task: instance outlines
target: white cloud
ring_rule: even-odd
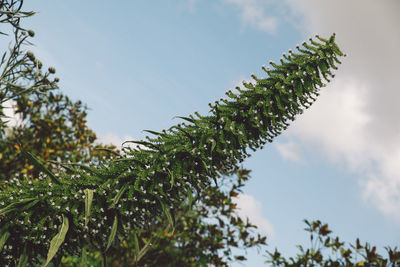
[[[338,72],[336,80],[323,89],[321,95],[314,106],[298,118],[288,132],[289,136],[297,139],[306,147],[318,145],[324,153],[336,162],[345,162],[359,177],[361,193],[367,202],[373,204],[384,213],[400,220],[400,130],[400,106],[397,101],[400,99],[399,72],[400,53],[396,50],[400,47],[400,32],[398,28],[400,24],[400,2],[395,0],[382,1],[364,0],[347,1],[343,0],[332,1],[308,0],[300,1],[284,0],[293,13],[298,16],[307,36],[317,34],[328,37],[333,31],[337,33],[337,41],[342,50],[348,54]]]
[[[290,141],[285,144],[276,144],[277,151],[285,158],[297,161],[301,158],[299,152],[301,147],[315,148],[326,155],[334,162],[341,164],[345,163],[359,178],[361,194],[367,203],[371,203],[384,213],[400,220],[400,143],[400,107],[398,103],[400,96],[398,72],[399,73],[400,54],[397,50],[400,46],[400,15],[400,1],[396,0],[379,1],[371,0],[343,0],[331,1],[309,0],[286,0],[279,2],[272,0],[221,0],[224,2],[236,6],[239,10],[244,24],[272,34],[277,28],[277,14],[271,15],[272,6],[278,7],[279,19],[292,22],[296,28],[302,29],[306,38],[317,34],[328,37],[335,31],[337,43],[348,56],[337,73],[337,78],[324,89],[316,103],[296,120],[286,133]]]
[[[304,162],[303,158],[301,157],[301,153],[299,150],[299,145],[296,143],[292,141],[287,141],[289,142],[284,142],[276,143],[275,146],[281,156],[285,159],[294,161],[300,163]]]
[[[267,219],[263,217],[262,212],[262,205],[260,201],[256,200],[253,196],[245,194],[240,194],[234,201],[237,205],[237,209],[236,213],[245,221],[247,217],[251,223],[257,226],[259,230],[265,234],[267,234],[271,237],[275,236],[274,235],[274,230],[272,225]]]
[[[23,120],[21,115],[15,113],[15,107],[14,107],[16,103],[14,100],[7,100],[2,104],[5,117],[3,117],[1,121],[6,122],[6,126],[9,128],[11,128],[22,124]]]
[[[100,143],[107,145],[113,145],[120,149],[122,148],[122,144],[126,141],[130,141],[135,140],[134,138],[130,136],[126,136],[122,138],[116,134],[114,133],[106,133],[108,134],[98,136],[97,142]],[[133,145],[128,143],[123,145],[126,146],[136,147],[136,145]]]
[[[242,21],[245,25],[248,25],[260,30],[264,31],[268,33],[274,33],[277,27],[277,18],[266,14],[264,6],[265,1],[253,0],[222,0],[227,3],[232,4],[237,6],[241,13],[241,17]]]
[[[324,88],[315,104],[308,110],[294,121],[289,129],[288,134],[299,138],[303,141],[309,144],[318,145],[332,160],[339,161],[344,157],[354,169],[359,169],[364,163],[368,141],[363,133],[370,120],[370,118],[366,112],[366,88],[361,84],[351,80],[336,79],[329,88]]]

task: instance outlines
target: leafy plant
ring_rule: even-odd
[[[210,105],[210,116],[203,116],[196,112],[188,117],[177,117],[185,121],[161,132],[147,131],[155,136],[146,138],[146,140],[134,142],[142,147],[128,149],[114,160],[100,161],[92,165],[81,164],[69,165],[63,164],[65,171],[54,173],[33,156],[33,161],[44,171],[37,176],[38,182],[32,183],[21,174],[5,181],[4,190],[0,192],[0,228],[2,232],[7,233],[1,255],[2,264],[12,264],[22,253],[34,261],[46,255],[50,245],[50,239],[58,235],[58,229],[66,217],[70,224],[63,243],[58,250],[57,255],[81,255],[83,250],[100,251],[105,259],[107,250],[114,241],[120,238],[127,238],[133,230],[137,232],[150,232],[153,225],[160,225],[168,233],[174,226],[183,203],[210,187],[212,181],[218,185],[218,179],[236,169],[239,163],[249,156],[248,149],[256,150],[271,141],[289,125],[288,121],[293,120],[315,101],[320,87],[333,76],[330,69],[336,69],[336,64],[340,63],[338,57],[343,55],[337,46],[332,35],[328,40],[318,36],[308,44],[303,42],[303,47],[297,47],[298,53],[290,52],[282,58],[280,64],[271,63],[272,69],[262,67],[270,77],[263,79],[252,75],[255,83],[244,83],[245,89],[237,88],[237,93],[230,90],[226,93],[229,98],[221,99]],[[88,214],[85,190],[92,190],[93,196],[89,222]],[[167,218],[168,224],[162,226],[163,219]],[[26,244],[27,250],[20,244]]]
[[[7,101],[12,100],[21,95],[33,92],[44,92],[57,86],[58,78],[50,79],[51,75],[56,71],[51,67],[45,72],[42,71],[42,62],[36,58],[34,54],[30,51],[25,50],[26,46],[30,45],[29,38],[32,38],[35,34],[33,30],[25,30],[20,24],[21,18],[32,16],[35,12],[25,12],[21,10],[23,0],[0,1],[0,25],[10,26],[9,30],[13,35],[13,39],[9,45],[9,50],[3,53],[0,63],[0,118],[4,117],[3,104]],[[0,135],[4,135],[4,130],[6,126],[4,121],[0,119]],[[7,36],[8,31],[1,31],[0,35]]]

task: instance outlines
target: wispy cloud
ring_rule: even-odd
[[[197,0],[188,0],[188,8],[190,12],[194,12],[195,8],[195,7]]]
[[[234,201],[237,205],[237,214],[245,221],[247,217],[251,223],[257,226],[259,230],[265,234],[269,234],[269,238],[274,236],[274,230],[272,224],[263,216],[262,211],[262,205],[260,201],[256,200],[253,196],[246,194],[240,194]]]
[[[241,18],[243,23],[250,26],[268,33],[274,33],[277,27],[277,18],[273,16],[266,13],[265,10],[265,5],[266,1],[254,0],[223,0],[224,2],[235,5],[239,10],[241,14]]]
[[[292,141],[286,141],[288,142],[284,142],[276,143],[275,146],[278,152],[284,159],[291,160],[295,162],[301,163],[305,162],[301,155],[301,153],[299,149],[299,145],[296,142]]]

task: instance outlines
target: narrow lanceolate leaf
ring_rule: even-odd
[[[133,232],[132,230],[134,245],[135,251],[135,255],[136,259],[138,258],[140,250],[138,239],[136,233],[135,229]]]
[[[18,263],[16,267],[23,267],[27,265],[28,261],[28,256],[26,250],[26,243],[23,251],[23,252],[20,257]]]
[[[215,149],[216,145],[216,141],[214,140],[210,143],[212,143],[211,150],[212,151]]]
[[[162,209],[168,220],[171,226],[175,225],[174,224],[172,216],[168,207],[166,207],[165,203],[162,201],[160,201],[162,208]]]
[[[10,235],[10,233],[6,230],[7,231],[3,231],[1,234],[0,239],[0,251],[1,253],[2,249],[4,246],[6,242]]]
[[[48,169],[32,154],[29,152],[23,151],[23,155],[36,167],[40,170],[47,174],[55,184],[61,184],[61,181]]]
[[[168,172],[170,176],[170,181],[171,187],[174,187],[175,185],[175,178],[173,172],[172,173],[169,169]]]
[[[87,254],[86,247],[83,247],[81,256],[80,261],[80,265],[78,266],[82,267],[86,267],[88,265],[87,262]]]
[[[113,241],[115,238],[117,230],[118,223],[118,219],[116,215],[114,218],[114,220],[111,230],[108,240],[107,245],[105,251],[107,251],[111,245]]]
[[[50,243],[50,247],[47,255],[47,259],[45,264],[44,267],[46,267],[51,261],[56,254],[57,252],[64,240],[69,227],[69,222],[67,217],[64,217],[64,215],[62,215],[62,219],[63,219],[61,227],[59,231],[53,238]]]
[[[110,207],[110,208],[114,208],[123,194],[126,190],[128,188],[127,185],[124,185],[117,194],[114,199]]]
[[[187,197],[188,201],[188,206],[191,210],[192,207],[193,199],[193,192],[189,189],[188,188],[188,193]]]
[[[84,190],[85,196],[85,227],[86,227],[90,219],[91,209],[91,207],[93,199],[93,194],[94,190],[90,189],[86,189]]]
[[[24,206],[31,207],[37,203],[38,202],[37,198],[28,198],[24,199],[21,199],[10,204],[4,208],[0,210],[0,215],[4,215],[11,212],[16,211],[22,211],[26,209]],[[29,205],[30,203],[34,203],[30,205]]]

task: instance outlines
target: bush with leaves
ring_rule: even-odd
[[[3,180],[19,173],[25,174],[29,177],[38,177],[40,169],[34,168],[34,165],[25,158],[20,150],[28,151],[46,161],[45,166],[50,168],[51,162],[57,161],[83,163],[88,163],[103,157],[111,158],[116,156],[114,154],[106,152],[105,149],[113,149],[114,147],[95,144],[96,137],[95,133],[87,126],[86,122],[87,108],[79,101],[73,102],[55,88],[53,90],[42,93],[25,94],[14,98],[14,106],[16,114],[22,118],[21,124],[8,129],[7,133],[1,138],[0,147],[0,180]]]
[[[284,54],[279,65],[271,62],[272,69],[262,67],[268,74],[269,78],[258,78],[252,74],[255,83],[245,83],[246,90],[237,87],[237,93],[230,91],[226,92],[229,99],[222,99],[210,105],[210,115],[203,116],[196,112],[188,117],[179,117],[186,121],[159,133],[150,131],[155,137],[146,137],[146,141],[137,141],[143,147],[129,150],[114,160],[102,161],[93,166],[81,165],[72,168],[67,166],[67,171],[54,174],[29,153],[24,153],[35,165],[44,171],[38,175],[38,182],[30,183],[22,175],[7,180],[6,188],[0,192],[0,224],[2,245],[1,258],[3,265],[13,263],[23,256],[34,260],[39,256],[47,257],[46,264],[55,257],[58,262],[64,253],[79,254],[83,251],[101,251],[104,257],[116,237],[126,237],[133,231],[150,231],[152,224],[156,226],[162,213],[168,218],[169,223],[165,228],[172,228],[174,214],[185,200],[209,187],[212,179],[217,183],[218,178],[233,170],[248,156],[248,149],[256,150],[270,141],[289,125],[288,121],[292,120],[315,101],[319,88],[324,85],[323,80],[329,81],[329,76],[333,76],[330,69],[340,62],[338,58],[343,55],[335,43],[333,34],[328,40],[316,35],[316,39],[297,47],[298,53],[290,51],[288,55]]]
[[[361,244],[358,238],[353,246],[353,243],[346,247],[345,243],[340,241],[339,237],[332,237],[332,231],[328,228],[328,224],[323,224],[319,220],[310,222],[305,220],[307,227],[305,230],[310,233],[311,248],[306,249],[299,245],[299,252],[296,257],[290,257],[286,259],[278,250],[271,252],[267,251],[269,260],[265,261],[273,266],[331,266],[400,266],[400,251],[397,251],[397,247],[393,248],[386,247],[387,257],[378,254],[375,246],[371,246],[369,243]]]

